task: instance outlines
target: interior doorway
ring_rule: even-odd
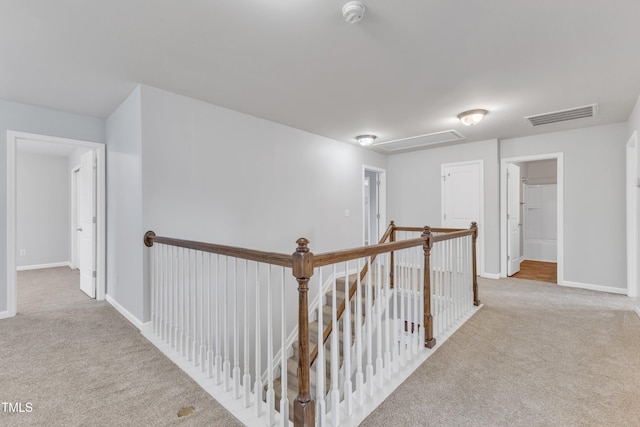
[[[501,167],[501,227],[502,231],[501,254],[501,269],[503,277],[509,276],[558,283],[562,283],[563,273],[563,231],[562,227],[563,209],[562,204],[563,196],[562,153],[503,159]]]
[[[46,153],[64,152],[72,159],[74,152],[80,157],[89,153],[94,160],[85,169],[91,169],[93,185],[93,207],[85,217],[91,224],[90,229],[93,240],[87,248],[81,250],[77,242],[73,244],[75,237],[73,230],[67,235],[70,247],[64,265],[75,266],[82,257],[82,253],[89,253],[90,262],[93,263],[89,274],[93,283],[93,298],[105,299],[106,272],[105,267],[106,246],[105,223],[105,150],[104,144],[27,133],[8,131],[7,136],[7,312],[6,317],[16,316],[17,310],[17,255],[18,251],[17,242],[17,152],[20,147],[29,146],[34,150]],[[74,186],[81,187],[78,182],[73,183],[73,172],[69,175],[70,166],[66,171],[69,193],[74,193]],[[77,200],[77,195],[75,200],[68,202],[67,208],[72,217]],[[72,228],[74,219],[69,219],[69,232]],[[39,268],[49,268],[55,265],[43,264]]]
[[[386,170],[368,166],[363,166],[363,180],[362,184],[363,192],[363,242],[365,246],[377,244],[385,230],[386,224],[386,174]]]

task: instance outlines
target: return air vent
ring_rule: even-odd
[[[466,138],[461,134],[453,129],[445,131],[405,138],[383,142],[374,143],[372,146],[391,152],[400,150],[416,148],[443,143],[447,142],[464,140]]]
[[[590,105],[584,106],[563,110],[547,113],[529,116],[524,117],[530,122],[532,126],[537,126],[584,118],[595,117],[597,110],[597,104],[592,104]]]

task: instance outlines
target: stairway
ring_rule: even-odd
[[[289,419],[293,421],[293,405],[298,393],[298,377],[297,373],[298,363],[298,341],[294,341],[293,346],[293,354],[287,361],[287,384],[288,388],[287,395],[289,406]],[[325,391],[327,395],[331,387],[331,369],[330,352],[332,337],[330,334],[325,345]],[[323,331],[332,319],[332,311],[333,291],[329,290],[325,295],[325,301],[322,308],[323,312]],[[352,347],[355,340],[356,319],[354,295],[344,311],[350,310]],[[314,349],[318,341],[318,323],[317,319],[309,323],[310,352]],[[345,281],[343,277],[336,280],[336,303],[338,307],[345,298]],[[311,367],[310,373],[311,393],[312,398],[316,399],[317,369],[318,358]],[[280,411],[281,389],[281,379],[278,378],[274,380],[275,408]],[[339,329],[339,352],[340,368],[342,368],[343,352],[344,348],[343,339],[343,321],[338,319]],[[362,283],[362,321],[364,321],[365,312],[364,283]],[[357,279],[355,274],[349,276],[349,280],[352,285]],[[343,383],[342,373],[338,382]],[[372,301],[374,301],[374,293],[372,293]],[[336,332],[335,326],[331,334]]]

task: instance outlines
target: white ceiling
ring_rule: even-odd
[[[461,132],[469,141],[520,136],[627,120],[640,91],[640,0],[549,0],[523,1],[511,0],[364,0],[368,10],[359,24],[346,24],[340,12],[345,0],[120,0],[98,1],[74,0],[0,0],[0,98],[106,118],[140,82],[342,141],[353,142],[356,134],[375,133],[382,142],[449,130]],[[598,117],[533,128],[523,117],[593,103],[598,103]],[[460,125],[455,115],[471,108],[486,108],[491,112],[480,125],[471,128]]]

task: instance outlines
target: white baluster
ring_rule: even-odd
[[[287,367],[287,345],[286,322],[286,317],[285,278],[285,270],[283,266],[281,269],[281,320],[281,347],[280,351],[281,355],[281,364],[280,368],[281,372],[281,389],[280,414],[281,426],[284,427],[289,425],[289,412],[288,389],[287,378],[288,374]]]
[[[233,289],[233,324],[234,364],[232,378],[233,376],[233,393],[234,399],[240,399],[240,364],[239,343],[240,339],[239,334],[238,315],[238,288],[239,284],[238,271],[238,259],[234,257],[234,279],[232,283]]]
[[[208,334],[207,357],[207,374],[208,378],[213,378],[214,374],[214,352],[213,348],[214,344],[214,317],[215,303],[213,295],[214,295],[215,280],[217,273],[214,269],[214,258],[210,252],[208,258],[209,271],[207,285],[208,292],[207,293],[207,323],[208,327],[207,330]]]
[[[338,377],[339,373],[339,347],[338,343],[339,331],[339,327],[337,319],[337,294],[336,282],[337,276],[336,267],[334,263],[333,267],[332,290],[332,328],[333,328],[331,336],[331,389],[330,393],[331,399],[331,404],[332,426],[337,427],[340,421],[339,398],[339,381]]]
[[[220,255],[216,254],[216,278],[215,301],[215,318],[216,322],[215,333],[215,356],[216,384],[219,385],[223,382],[222,365],[223,365],[222,356],[221,329],[221,318],[220,316],[222,311],[220,308],[222,300],[221,295],[221,289],[223,284],[220,260]]]
[[[164,274],[164,285],[165,289],[164,294],[164,306],[165,326],[164,337],[167,344],[171,345],[171,333],[172,329],[171,320],[171,294],[170,289],[171,267],[169,254],[169,246],[165,244],[163,251],[163,264],[165,265]]]
[[[150,256],[152,264],[151,289],[151,322],[152,320],[153,333],[157,335],[157,303],[156,299],[158,294],[158,288],[157,290],[158,282],[158,274],[157,249],[157,245],[150,247]]]
[[[326,424],[325,379],[325,368],[326,364],[323,340],[323,331],[324,327],[323,314],[323,269],[319,268],[319,294],[317,310],[318,331],[317,332],[318,354],[315,364],[317,377],[316,386],[316,400],[317,426],[324,427]]]
[[[188,322],[187,289],[187,280],[186,280],[188,268],[185,264],[186,260],[186,249],[182,247],[180,251],[181,255],[180,263],[181,265],[181,280],[180,284],[181,290],[181,335],[180,344],[181,350],[180,352],[182,356],[186,356],[187,352],[187,345],[188,335],[187,328]]]
[[[393,312],[392,339],[393,337],[392,369],[395,374],[399,371],[400,356],[399,343],[398,328],[401,321],[399,317],[398,294],[400,291],[400,273],[398,252],[394,252],[394,278],[393,301]]]
[[[375,303],[376,333],[376,371],[378,387],[382,387],[384,379],[383,368],[382,332],[382,320],[383,316],[382,311],[383,307],[382,302],[383,301],[382,294],[382,274],[381,257],[377,257],[375,263],[376,267],[375,294]]]
[[[357,275],[356,279],[357,283],[355,303],[356,309],[356,317],[355,321],[356,335],[355,339],[356,343],[356,397],[358,405],[362,406],[364,402],[364,378],[362,366],[363,351],[362,344],[363,339],[362,328],[362,323],[363,319],[362,314],[362,305],[363,301],[362,296],[362,289],[360,258],[357,261]]]
[[[193,309],[192,318],[192,354],[193,358],[192,361],[194,366],[198,365],[199,358],[198,356],[199,346],[198,323],[199,309],[198,311],[199,303],[199,297],[198,295],[199,285],[198,252],[194,250],[192,253],[192,274],[193,290],[192,311]]]
[[[260,318],[261,320],[260,312],[261,304],[259,280],[259,264],[256,262],[255,281],[254,285],[255,287],[255,310],[256,314],[255,321],[255,375],[254,392],[256,404],[255,406],[256,410],[256,417],[260,418],[261,414],[263,387],[261,365],[261,325]]]
[[[411,328],[411,337],[413,345],[413,353],[418,354],[420,347],[420,339],[419,326],[422,322],[420,320],[420,304],[417,303],[420,295],[420,257],[418,251],[422,249],[419,245],[410,249],[413,259],[413,265],[410,267],[413,274],[412,296],[411,302],[413,305],[413,324]]]
[[[391,377],[391,363],[390,336],[390,306],[389,308],[390,300],[390,257],[389,252],[381,256],[385,256],[384,269],[384,296],[385,328],[384,341],[385,345],[384,362],[384,367],[385,377],[388,381]]]
[[[398,291],[400,292],[400,317],[401,321],[400,330],[400,351],[399,349],[400,357],[400,366],[403,367],[406,365],[406,340],[407,318],[405,309],[406,305],[406,284],[407,280],[406,275],[407,275],[406,260],[406,251],[397,251],[399,262],[400,274],[399,287]]]
[[[228,314],[229,300],[228,296],[229,290],[228,290],[230,278],[229,277],[229,266],[228,257],[225,257],[224,263],[225,271],[225,279],[223,289],[223,308],[222,312],[223,316],[223,334],[224,358],[223,365],[224,387],[225,392],[231,390],[231,376],[230,378],[231,370],[229,340]]]
[[[248,296],[249,292],[248,287],[248,275],[249,273],[248,262],[246,259],[244,262],[244,334],[243,336],[244,340],[243,344],[244,360],[243,392],[244,398],[244,407],[246,408],[250,406],[251,383],[250,366],[250,361],[249,356],[250,352],[249,341],[249,317]]]
[[[425,271],[424,256],[424,249],[420,245],[418,253],[419,254],[418,261],[418,265],[419,271],[418,275],[419,279],[418,284],[418,300],[419,312],[418,316],[420,327],[419,332],[418,343],[420,351],[424,351],[425,334],[424,313],[424,299],[430,297],[429,295],[425,295],[424,290],[424,274],[429,274],[429,272]]]
[[[167,344],[172,347],[176,344],[173,342],[174,332],[173,305],[173,288],[172,284],[173,272],[173,264],[171,255],[172,247],[167,245],[166,250],[166,260],[165,260],[167,267],[167,318],[168,322],[167,339]]]
[[[191,249],[187,249],[187,263],[186,267],[187,271],[186,281],[187,289],[187,304],[186,308],[187,318],[187,323],[186,327],[187,331],[187,358],[190,362],[193,358],[193,342],[194,342],[192,321],[194,309],[193,308],[193,278]]]
[[[373,373],[373,359],[372,355],[373,351],[372,336],[373,318],[372,309],[372,283],[374,272],[372,268],[370,256],[367,259],[368,273],[365,285],[365,295],[366,301],[365,310],[366,332],[366,338],[367,342],[366,347],[367,358],[366,373],[367,394],[372,397],[374,392]]]
[[[205,264],[208,269],[208,265],[205,261],[204,253],[200,250],[200,271],[199,275],[200,279],[200,305],[199,316],[200,346],[200,358],[199,363],[201,372],[205,372],[206,368],[206,345],[205,324],[206,320],[205,313],[205,270],[206,272]]]
[[[345,262],[345,282],[344,286],[345,290],[345,308],[343,324],[343,353],[344,361],[343,365],[344,369],[344,398],[346,411],[349,416],[353,414],[351,371],[351,301],[349,297],[350,292],[349,267],[348,262]]]
[[[161,264],[159,279],[160,279],[159,288],[160,288],[159,295],[159,307],[158,311],[159,323],[159,335],[163,341],[165,338],[165,312],[164,308],[165,294],[165,269],[166,269],[164,257],[164,245],[160,244],[158,248],[159,250],[160,266]]]
[[[173,270],[172,288],[174,297],[173,296],[174,325],[173,334],[174,348],[179,352],[179,329],[180,325],[179,312],[179,274],[178,251],[178,247],[172,246],[172,264],[174,265]]]
[[[274,370],[273,361],[274,357],[273,352],[273,317],[272,300],[271,277],[271,265],[269,265],[267,275],[267,343],[267,404],[267,425],[272,426],[275,421],[275,397],[273,381],[274,381]]]

